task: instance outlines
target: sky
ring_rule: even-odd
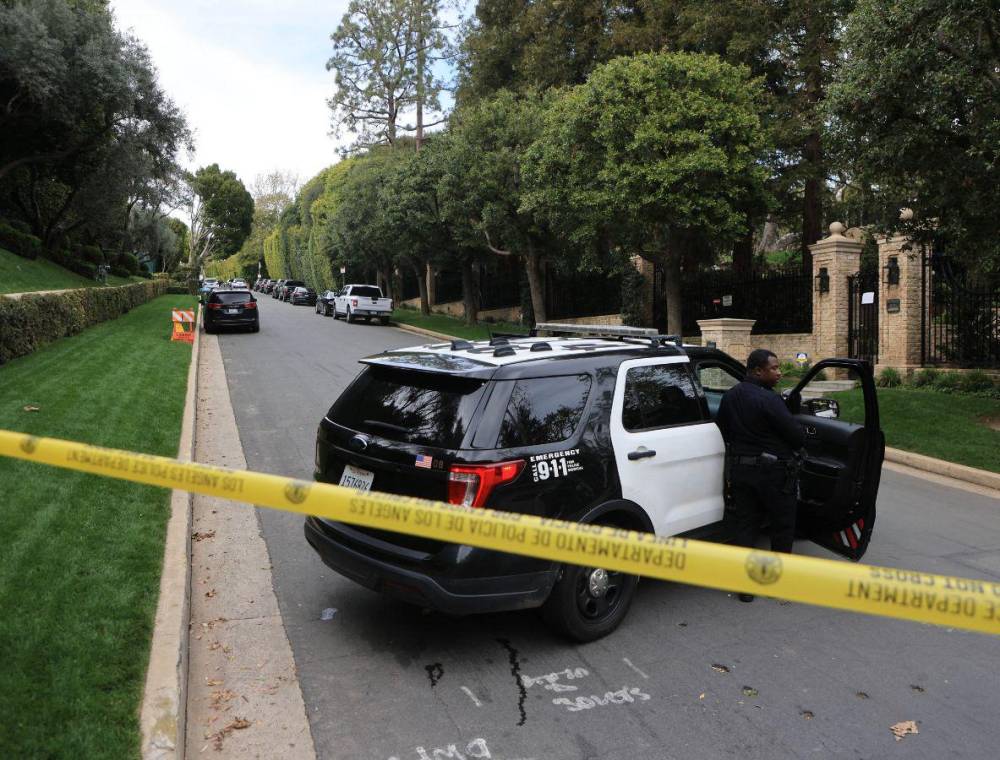
[[[302,183],[337,160],[339,142],[329,137],[331,113],[325,101],[333,92],[333,74],[324,67],[331,54],[330,36],[347,8],[348,0],[125,0],[111,0],[121,30],[130,30],[147,45],[157,69],[161,86],[184,112],[195,134],[196,153],[187,164],[191,169],[213,163],[234,171],[249,188],[256,176],[277,170],[294,172]]]

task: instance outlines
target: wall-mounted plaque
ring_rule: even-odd
[[[900,299],[888,299],[886,302],[886,307],[887,313],[900,313]]]

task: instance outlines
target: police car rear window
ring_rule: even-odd
[[[484,382],[435,373],[406,372],[378,367],[368,367],[339,398],[328,414],[329,420],[353,430],[369,433],[386,439],[444,448],[460,448],[484,392]]]
[[[587,374],[518,380],[514,385],[501,426],[497,446],[503,448],[541,445],[565,440],[571,436],[580,422],[591,386],[591,379]]]

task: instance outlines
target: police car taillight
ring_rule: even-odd
[[[448,479],[448,503],[474,507],[483,507],[493,489],[498,486],[512,482],[519,476],[525,465],[525,460],[514,460],[508,462],[478,465],[454,465],[449,468]]]

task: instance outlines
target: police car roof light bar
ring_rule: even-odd
[[[451,351],[467,350],[472,348],[472,344],[465,340],[451,340]]]

